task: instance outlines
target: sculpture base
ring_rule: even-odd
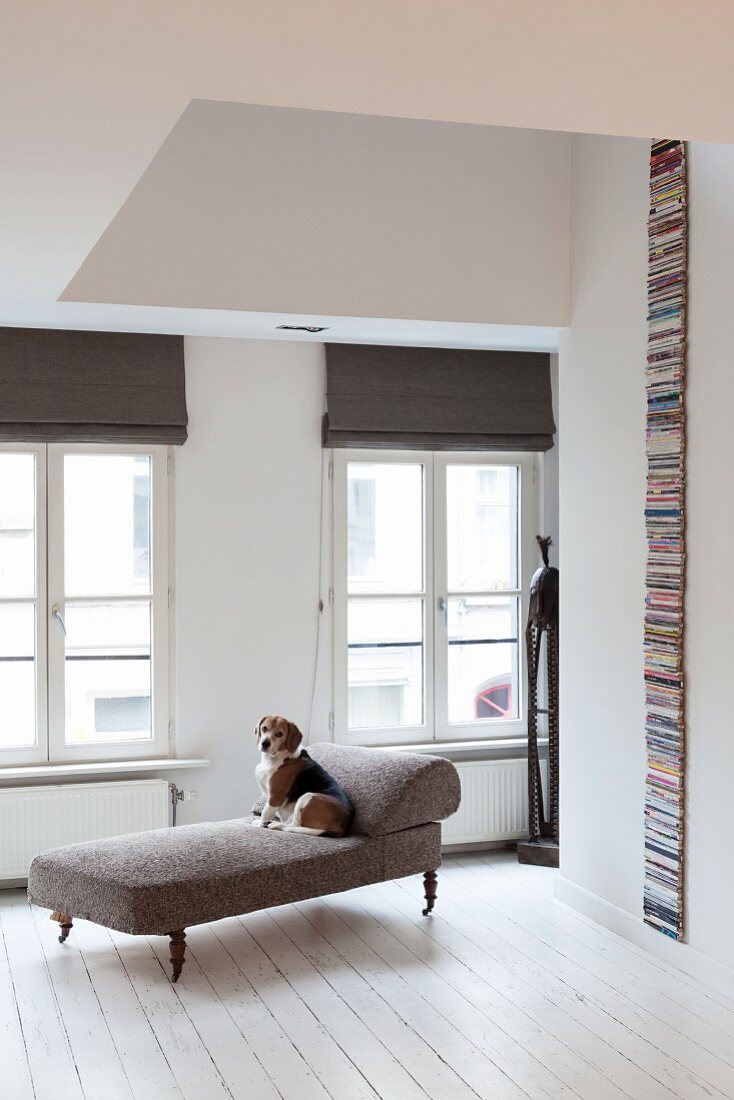
[[[541,838],[536,841],[519,841],[517,847],[518,863],[555,868],[559,868],[559,845],[547,838]]]

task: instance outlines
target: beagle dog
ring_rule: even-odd
[[[264,716],[254,730],[262,760],[256,768],[256,778],[266,802],[261,814],[260,826],[318,836],[343,837],[349,830],[354,814],[354,808],[349,798],[336,780],[301,748],[302,734],[295,724],[280,716]]]

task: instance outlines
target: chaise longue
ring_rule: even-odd
[[[241,819],[149,831],[52,849],[35,857],[29,870],[28,893],[30,902],[52,910],[51,916],[60,926],[59,942],[66,941],[75,916],[127,934],[169,936],[173,982],[177,981],[184,964],[186,927],[422,872],[426,902],[423,915],[431,913],[437,895],[437,870],[441,863],[440,821],[455,812],[461,800],[458,772],[448,760],[431,756],[328,744],[310,746],[308,752],[341,783],[356,808],[351,834],[337,840],[261,828],[256,815]]]

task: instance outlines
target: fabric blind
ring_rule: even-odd
[[[430,450],[484,450],[543,451],[552,448],[555,425],[553,417],[549,354],[521,352],[330,344],[326,346],[327,366],[327,410],[323,425],[323,444],[328,447],[407,448]]]
[[[0,441],[153,443],[182,444],[187,438],[183,337],[165,335],[10,328],[0,328]]]

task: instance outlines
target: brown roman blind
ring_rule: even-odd
[[[323,425],[324,447],[408,448],[427,450],[483,450],[546,451],[553,446],[554,425],[549,355],[544,353],[360,345],[327,344],[327,410]]]
[[[183,444],[187,437],[187,421],[183,340],[182,336],[1,327],[0,332],[0,441],[150,443]]]

